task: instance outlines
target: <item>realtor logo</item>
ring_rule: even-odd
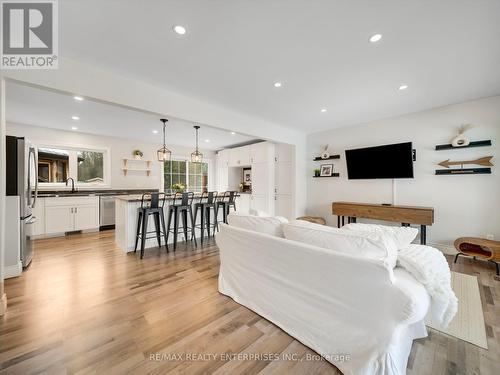
[[[2,24],[1,33],[1,69],[58,69],[58,53],[57,0],[44,0],[12,1],[2,0],[1,5],[1,18]]]

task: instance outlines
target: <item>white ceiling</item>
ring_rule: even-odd
[[[72,96],[61,93],[19,84],[8,81],[6,91],[6,118],[7,122],[72,131],[73,126],[78,127],[78,132],[111,136],[122,138],[137,139],[147,142],[163,143],[162,124],[159,119],[166,116],[138,111],[127,108],[91,100],[77,101]],[[235,134],[201,124],[195,124],[201,126],[199,131],[200,149],[215,150],[236,144],[249,142],[255,138],[240,134]],[[194,147],[195,137],[194,124],[186,121],[167,117],[169,121],[167,125],[167,144],[190,147]],[[72,120],[72,116],[79,116],[79,121]],[[159,131],[154,135],[153,130]],[[208,138],[209,142],[205,142]]]
[[[282,125],[307,132],[375,120],[482,97],[500,94],[500,0],[364,0],[276,0],[272,1],[230,0],[152,0],[144,3],[134,0],[60,0],[60,51],[63,56],[113,70],[177,92],[273,121]],[[171,30],[177,24],[187,27],[187,35],[179,36]],[[383,39],[377,44],[368,43],[368,38],[375,33],[383,33]],[[272,87],[276,80],[284,83],[280,90]],[[410,87],[402,92],[396,88],[405,83]]]

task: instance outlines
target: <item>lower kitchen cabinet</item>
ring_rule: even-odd
[[[238,197],[236,201],[236,205],[237,211],[245,213],[248,213],[250,209],[250,200],[251,196],[250,194],[240,193],[240,196]]]
[[[73,231],[95,229],[99,228],[99,197],[58,197],[54,198],[45,198],[45,234],[53,234]]]
[[[99,214],[97,205],[83,205],[81,206],[76,206],[74,209],[74,230],[84,230],[91,229],[99,227]]]
[[[269,196],[264,194],[253,194],[252,192],[250,203],[250,208],[256,210],[262,211],[268,214],[273,214],[273,211],[271,211],[270,202]]]
[[[45,208],[45,229],[46,227],[45,234],[49,234],[73,231],[74,226],[73,223],[73,216],[72,207],[60,206],[50,206]]]

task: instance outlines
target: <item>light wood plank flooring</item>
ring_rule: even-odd
[[[35,257],[28,271],[18,278],[5,281],[9,306],[7,314],[0,321],[0,374],[30,374],[34,373],[57,374],[120,374],[124,373],[143,374],[185,373],[200,374],[341,374],[336,368],[324,360],[317,360],[315,353],[264,319],[217,292],[218,251],[212,239],[194,251],[190,244],[181,244],[175,254],[150,248],[142,261],[135,254],[125,254],[115,246],[113,230],[91,234],[80,234],[38,241]],[[488,351],[434,331],[425,339],[419,340],[414,344],[408,367],[408,374],[495,374],[500,366],[500,284],[491,267],[462,258],[453,270],[479,276],[489,347]],[[204,353],[218,355],[217,359],[193,357]],[[277,354],[283,360],[262,357]],[[231,355],[240,355],[239,360],[232,360]],[[250,356],[260,354],[262,358],[254,359]]]

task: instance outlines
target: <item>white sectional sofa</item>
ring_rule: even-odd
[[[378,260],[330,250],[283,238],[280,231],[268,227],[284,225],[282,221],[274,218],[264,218],[260,226],[258,219],[250,218],[252,231],[245,229],[245,218],[229,219],[229,225],[222,225],[216,239],[220,252],[219,291],[272,322],[292,336],[320,354],[346,374],[376,375],[381,374],[405,374],[407,363],[413,340],[428,335],[423,321],[430,307],[430,297],[425,288],[406,271],[399,268],[392,269]]]

